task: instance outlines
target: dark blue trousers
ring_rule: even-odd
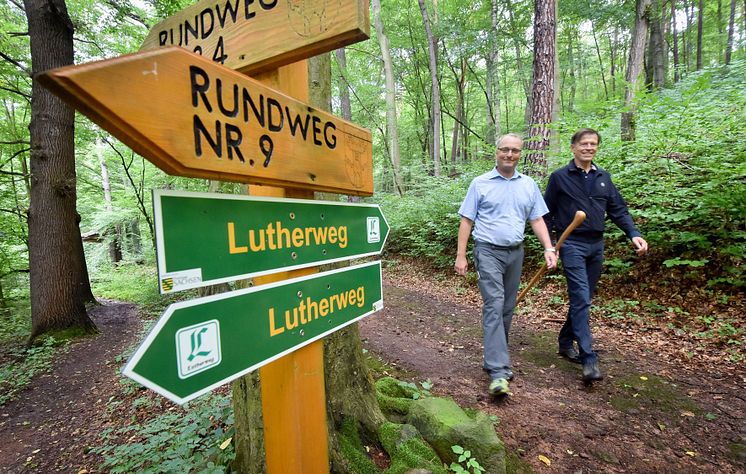
[[[571,348],[573,341],[577,342],[581,361],[585,363],[597,360],[597,356],[592,347],[592,336],[590,328],[590,309],[593,295],[602,270],[604,255],[604,244],[603,239],[592,243],[571,240],[567,240],[560,249],[560,255],[567,283],[568,295],[570,305],[566,321],[560,331],[558,341],[560,350]]]

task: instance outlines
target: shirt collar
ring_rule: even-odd
[[[520,178],[524,175],[521,173],[516,169],[513,176],[509,179],[506,178],[499,173],[496,166],[491,169],[487,176],[488,179],[493,179],[497,178],[508,181]]]
[[[584,172],[584,170],[575,164],[574,159],[571,159],[567,167],[569,171],[580,171]],[[591,165],[591,171],[597,171],[598,169],[594,162]]]

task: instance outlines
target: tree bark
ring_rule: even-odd
[[[340,105],[340,112],[343,119],[350,121],[352,120],[352,115],[350,97],[350,88],[347,77],[346,62],[346,54],[344,48],[340,48],[335,51],[335,55],[339,69],[339,75],[338,82]]]
[[[621,114],[621,137],[623,141],[635,141],[635,128],[636,110],[634,104],[635,96],[640,86],[640,75],[641,75],[648,31],[648,18],[651,0],[636,0],[636,18],[630,47],[629,58],[626,77],[625,95],[624,102],[626,111]]]
[[[433,165],[433,172],[434,176],[440,176],[440,135],[441,112],[440,93],[440,86],[438,78],[438,72],[436,46],[436,41],[432,31],[431,24],[424,0],[418,0],[428,44],[429,64],[432,88],[431,99],[432,103],[431,126],[432,148],[431,158]]]
[[[665,80],[666,76],[664,55],[668,54],[664,46],[663,27],[663,11],[660,4],[660,0],[651,0],[651,14],[649,20],[650,41],[648,49],[648,71],[647,82],[653,90],[659,90],[665,86]]]
[[[730,5],[730,12],[728,28],[728,32],[726,48],[725,55],[725,65],[730,64],[732,57],[733,46],[734,36],[735,18],[736,14],[736,0],[731,0]]]
[[[459,157],[459,135],[460,131],[463,127],[462,124],[464,120],[464,91],[467,65],[466,62],[466,58],[462,57],[460,62],[461,62],[460,74],[457,75],[456,71],[452,68],[456,81],[457,91],[457,100],[454,124],[452,135],[451,162],[454,165],[452,170],[455,170],[455,165]],[[464,137],[466,134],[464,131]]]
[[[671,26],[672,30],[673,50],[674,72],[674,82],[679,82],[680,78],[680,62],[679,55],[678,38],[678,34],[676,20],[676,0],[671,0]]]
[[[105,160],[103,152],[103,146],[99,138],[96,142],[96,150],[98,155],[101,172],[101,179],[104,196],[104,200],[106,207],[108,213],[113,213],[113,208],[111,190],[108,167]],[[121,224],[116,224],[115,229],[114,236],[108,244],[109,248],[109,258],[114,265],[122,260],[122,251],[121,247],[122,237],[122,228]]]
[[[76,209],[76,180],[74,156],[74,111],[34,80],[32,88],[32,116],[29,128],[31,135],[31,199],[28,213],[32,324],[30,340],[46,332],[71,328],[78,328],[91,333],[97,329],[86,313],[85,301],[92,298]],[[23,0],[28,19],[33,75],[48,69],[73,64],[73,27],[63,0]]]
[[[392,62],[388,38],[384,31],[384,27],[381,16],[381,5],[380,0],[371,0],[371,4],[376,32],[378,38],[383,60],[385,81],[386,89],[385,93],[387,128],[387,134],[388,152],[392,168],[393,180],[396,191],[401,197],[403,194],[403,188],[400,176],[400,154],[398,132],[395,87]]]
[[[551,135],[550,127],[556,112],[555,84],[557,77],[556,24],[556,0],[536,0],[535,5],[534,28],[534,50],[533,73],[531,101],[532,109],[528,137],[524,147],[528,152],[525,157],[524,166],[525,172],[539,179],[545,176],[547,171],[546,150],[550,147]]]
[[[497,145],[497,140],[500,135],[500,110],[499,89],[498,66],[498,9],[497,0],[491,0],[491,10],[490,8],[491,24],[488,39],[488,51],[486,59],[486,81],[485,81],[487,100],[487,128],[486,139],[489,144]]]
[[[571,114],[574,110],[574,104],[576,92],[576,88],[575,61],[573,51],[573,30],[568,28],[568,48],[567,52],[568,56],[569,72],[569,95],[567,103],[567,109]],[[605,81],[604,82],[605,89],[606,88]],[[608,98],[608,91],[607,93],[607,100]]]
[[[703,66],[702,48],[703,32],[703,18],[704,4],[703,0],[699,0],[698,6],[697,27],[697,42],[696,65],[696,70],[701,70]]]
[[[261,394],[258,371],[240,378],[232,383],[232,392],[235,426],[234,442],[236,457],[232,465],[233,472],[245,474],[262,474],[266,471]],[[240,399],[241,403],[235,401]]]

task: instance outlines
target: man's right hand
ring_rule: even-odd
[[[454,268],[457,274],[464,276],[466,275],[466,272],[468,268],[468,264],[467,260],[465,256],[457,256],[455,261]]]

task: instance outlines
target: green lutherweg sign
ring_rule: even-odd
[[[380,254],[388,234],[389,227],[378,205],[275,198],[260,198],[247,196],[155,190],[153,196],[158,262],[159,286],[162,293],[194,288],[272,273],[281,270],[290,270],[354,258]]]
[[[294,279],[174,304],[169,307],[125,366],[123,374],[177,403],[181,404],[260,367],[383,308],[383,303],[380,262],[378,261]]]

